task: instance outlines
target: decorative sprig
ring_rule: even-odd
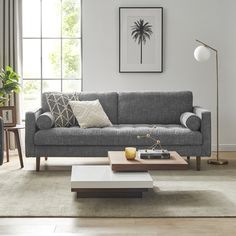
[[[151,133],[153,129],[156,129],[157,127],[158,126],[153,126],[152,130],[151,129],[150,133],[148,133],[145,135],[138,135],[137,137],[138,139],[145,138],[150,139],[154,141],[154,144],[148,149],[156,150],[159,145],[159,147],[162,151],[164,149],[162,148],[160,139],[157,139],[152,136],[151,137]]]

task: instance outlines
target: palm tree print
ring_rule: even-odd
[[[148,38],[150,41],[150,38],[153,32],[152,31],[152,25],[148,24],[150,23],[148,22],[145,23],[143,19],[139,19],[141,20],[136,21],[132,27],[131,26],[132,30],[131,35],[134,40],[138,42],[139,45],[140,43],[140,64],[144,63],[143,62],[142,53],[143,55],[142,49],[143,51],[143,44],[145,44]]]

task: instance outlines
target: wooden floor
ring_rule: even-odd
[[[141,235],[144,236],[148,235],[179,236],[193,236],[197,235],[216,236],[236,236],[236,218],[143,218],[136,219],[132,218],[108,218],[110,219],[102,218],[0,218],[0,236],[6,235],[24,236],[22,235],[66,236],[70,236],[81,235],[85,236],[102,235],[133,235],[137,236]],[[222,153],[220,157],[229,159],[236,159],[236,153]],[[25,169],[30,169],[35,168],[34,162],[26,161]],[[43,169],[57,169],[62,167],[60,165],[56,167],[51,166],[41,168]],[[10,162],[19,160],[13,157]],[[48,201],[52,199],[44,199]]]
[[[0,235],[43,235],[48,236],[52,235],[56,236],[89,235],[137,235],[135,236],[144,235],[160,235],[175,236],[179,235],[183,236],[196,235],[219,236],[217,235],[231,236],[236,235],[236,218],[225,218],[227,219],[219,218],[205,218],[199,219],[191,218],[193,219],[185,218],[147,219],[94,219],[64,218],[2,218],[0,221]]]
[[[90,235],[88,236],[97,235],[130,235],[141,236],[150,235],[177,236],[179,235],[184,236],[197,235],[218,236],[222,235],[229,236],[236,236],[236,219],[231,218],[221,219],[222,218],[215,219],[211,218],[201,219],[174,218],[146,219],[93,219],[59,218],[2,218],[0,221],[0,235],[30,235],[61,236]]]

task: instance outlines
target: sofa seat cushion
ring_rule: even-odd
[[[157,129],[152,129],[153,125],[142,124],[136,125],[123,125],[115,125],[110,127],[100,128],[95,128],[83,129],[79,127],[71,127],[67,128],[63,127],[58,128],[54,128],[47,130],[40,130],[36,132],[34,140],[35,145],[98,145],[107,146],[111,145],[124,146],[136,146],[151,145],[154,143],[150,140],[144,139],[137,139],[137,135],[144,135],[150,132],[153,137],[158,137],[161,141],[162,145],[202,145],[202,136],[200,132],[196,131],[192,131],[185,127],[181,125],[159,125]]]

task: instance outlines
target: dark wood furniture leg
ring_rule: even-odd
[[[5,130],[6,144],[6,157],[8,163],[9,161],[9,135],[7,130]]]
[[[7,162],[9,162],[9,136],[10,132],[14,133],[15,143],[16,147],[18,151],[19,161],[20,159],[20,165],[22,169],[24,166],[22,152],[21,148],[20,139],[19,131],[20,129],[24,129],[24,125],[17,125],[13,127],[4,127],[4,131],[6,136],[6,154]]]
[[[201,158],[202,157],[198,156],[196,158],[196,170],[199,171],[200,171],[201,167]]]
[[[40,170],[40,157],[36,157],[36,171],[39,172]]]
[[[18,129],[17,129],[13,131],[15,136],[16,143],[18,151],[19,158],[21,167],[22,168],[24,167],[22,153],[20,141],[19,133]]]
[[[190,163],[190,156],[187,156],[187,161],[189,165]]]

